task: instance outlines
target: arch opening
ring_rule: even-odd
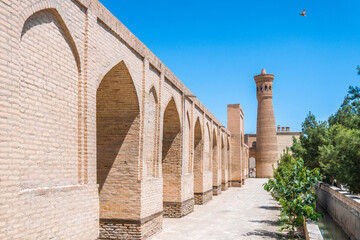
[[[137,93],[133,81],[127,68],[124,62],[122,61],[111,69],[103,78],[97,90],[96,97],[96,127],[97,149],[97,182],[99,186],[100,214],[100,226],[102,223],[102,219],[137,219],[140,215],[140,185],[138,181],[139,140],[140,128],[140,111]],[[128,213],[127,209],[136,209]]]
[[[224,140],[224,137],[222,137],[221,140],[221,178],[222,190],[227,190],[228,186],[227,187],[228,178],[227,173],[228,175],[228,168],[227,157],[226,144]]]
[[[184,133],[185,142],[184,143],[184,154],[185,152],[184,161],[184,172],[187,173],[191,173],[192,171],[192,157],[191,152],[192,154],[191,147],[191,136],[192,138],[191,130],[191,126],[189,113],[187,110],[186,115],[186,117]]]
[[[167,208],[168,203],[181,202],[181,178],[182,172],[181,149],[181,131],[180,120],[177,108],[174,99],[171,99],[166,108],[164,113],[163,122],[163,131],[162,154],[162,166],[163,188],[164,216],[167,217],[171,217],[171,209]]]
[[[228,185],[230,188],[231,174],[231,158],[230,145],[230,141],[228,136],[227,138],[227,149],[226,153],[227,155],[228,175],[228,179],[229,185]]]
[[[206,125],[207,125],[204,135],[204,158],[203,156],[204,162],[204,169],[207,171],[211,171],[211,158],[210,154],[211,146],[211,134],[208,122]]]
[[[249,160],[249,164],[248,162],[249,168],[249,177],[251,178],[255,178],[256,176],[256,159],[254,157],[250,157]]]
[[[213,174],[213,194],[216,195],[220,193],[221,192],[221,188],[220,191],[219,193],[219,186],[221,183],[221,172],[219,172],[220,166],[220,162],[218,158],[218,154],[217,136],[215,128],[213,131],[213,136],[212,155]]]
[[[202,136],[201,125],[198,117],[194,129],[194,191],[195,193],[199,192],[203,192],[203,140]]]

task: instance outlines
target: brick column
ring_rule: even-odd
[[[230,183],[232,187],[241,187],[244,178],[243,176],[242,149],[244,138],[242,137],[243,131],[243,122],[244,116],[243,111],[240,104],[229,104],[227,109],[228,117],[228,128],[231,133],[231,176]]]

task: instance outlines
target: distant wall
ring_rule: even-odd
[[[336,187],[325,184],[321,184],[320,186],[317,186],[315,190],[318,197],[317,201],[332,217],[343,229],[347,235],[351,237],[352,240],[360,240],[360,197],[354,196]]]
[[[293,143],[293,137],[296,137],[294,138],[299,139],[301,132],[277,132],[278,150],[278,152],[279,160],[281,156],[286,148],[287,147],[291,147]]]

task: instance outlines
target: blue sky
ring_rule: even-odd
[[[245,133],[256,133],[257,101],[253,76],[259,74],[263,67],[270,73],[275,74],[273,99],[276,123],[283,126],[291,126],[293,131],[301,129],[301,124],[310,110],[320,120],[326,120],[328,116],[336,111],[342,102],[349,85],[360,85],[360,77],[356,73],[356,67],[360,62],[360,1],[356,0],[311,0],[293,0],[279,1],[260,0],[214,1],[208,0],[156,1],[120,1],[100,0],[103,4],[159,58],[167,65],[170,69],[203,103],[223,124],[227,126],[227,103],[241,103],[245,114]],[[298,15],[303,9],[307,9],[307,18]]]

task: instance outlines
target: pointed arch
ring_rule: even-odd
[[[219,165],[218,156],[218,152],[217,137],[216,130],[214,127],[213,131],[212,146],[212,159],[213,177],[213,187],[218,187],[219,183],[219,179],[218,181],[219,175]]]
[[[183,149],[184,153],[184,164],[183,169],[184,167],[184,173],[190,173],[192,169],[192,157],[191,152],[192,154],[191,147],[191,140],[192,136],[191,132],[192,128],[191,123],[191,119],[187,110],[186,113],[184,127],[184,145]]]
[[[213,147],[217,146],[217,137],[216,130],[214,127],[213,132]]]
[[[96,108],[97,162],[97,182],[99,186],[100,212],[100,224],[108,219],[134,219],[139,218],[140,210],[138,209],[140,198],[140,184],[137,180],[138,174],[140,131],[140,108],[136,88],[127,67],[123,61],[116,65],[104,76],[96,92]],[[130,214],[126,209],[135,209]],[[123,206],[120,208],[112,206]]]
[[[179,114],[173,97],[169,102],[166,108],[163,116],[162,161],[163,192],[164,210],[164,216],[169,217],[171,212],[171,208],[167,208],[168,203],[181,202],[181,179],[182,171],[181,148],[181,130]]]
[[[28,16],[24,23],[22,30],[21,29],[20,41],[23,41],[23,37],[27,34],[27,32],[34,28],[36,28],[44,24],[49,24],[54,23],[58,27],[59,31],[64,39],[67,43],[73,54],[79,73],[81,70],[80,57],[74,40],[70,32],[61,16],[56,8],[47,8],[36,11],[32,15]]]
[[[30,167],[23,170],[20,181],[21,185],[31,188],[47,187],[80,184],[85,180],[82,176],[84,166],[81,161],[82,156],[81,127],[81,72],[79,55],[71,35],[63,20],[55,9],[47,8],[28,15],[19,33],[19,90],[20,128],[24,130],[21,135],[23,141],[22,148],[24,152],[35,149],[41,154],[36,156],[36,161],[27,161]],[[25,154],[25,161],[34,157],[29,154]],[[44,177],[49,175],[54,176],[50,179]],[[28,114],[33,111],[37,114]],[[68,173],[65,177],[64,171]]]
[[[228,171],[228,180],[230,183],[231,177],[231,157],[230,142],[230,138],[228,135],[227,140],[227,155]]]
[[[157,92],[154,86],[152,86],[149,91],[149,95],[154,99],[155,103],[158,103],[158,97]]]
[[[181,166],[180,150],[179,152],[173,151],[180,147],[180,132],[181,128],[179,115],[176,104],[173,97],[169,102],[164,112],[163,119],[163,139],[162,162],[173,163]],[[164,164],[163,167],[164,169]]]
[[[189,130],[191,127],[191,123],[190,118],[188,110],[186,113],[188,126],[189,126]]]
[[[204,172],[203,165],[203,142],[202,129],[199,117],[198,117],[195,124],[194,131],[194,192],[203,192],[203,170]]]
[[[221,140],[221,175],[222,191],[227,190],[228,186],[227,187],[228,177],[228,167],[227,150],[226,143],[224,137],[224,136],[222,133]]]
[[[211,146],[211,134],[210,130],[209,125],[210,124],[206,123],[206,128],[204,134],[204,158],[203,156],[204,162],[204,167],[205,171],[211,171],[211,158],[210,154]]]
[[[145,164],[145,172],[146,176],[151,177],[155,177],[157,174],[158,159],[157,148],[157,143],[158,133],[157,129],[158,123],[158,99],[155,87],[152,87],[146,95],[145,98],[145,105],[146,113],[144,117],[145,118],[144,125],[144,147],[143,151]]]

